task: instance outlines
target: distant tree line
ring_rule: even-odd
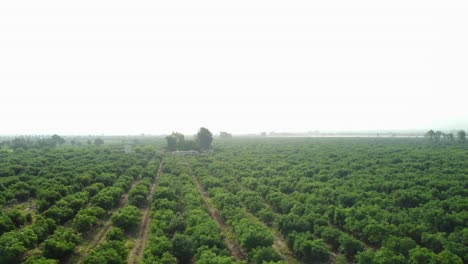
[[[0,142],[0,147],[5,146],[15,150],[18,149],[24,149],[43,148],[47,147],[52,148],[63,145],[67,142],[64,138],[56,134],[50,136],[24,136],[16,137],[11,140],[7,140]],[[104,144],[104,140],[100,138],[96,138],[92,141],[87,139],[87,145],[93,145],[99,146]],[[81,143],[72,138],[69,143],[75,146],[81,146]]]
[[[54,134],[53,136],[49,137],[28,137],[20,136],[22,137],[17,137],[11,140],[7,140],[0,143],[1,145],[9,147],[13,149],[21,149],[19,148],[25,149],[38,148],[49,147],[53,148],[59,145],[63,145],[66,142],[64,138],[58,135]]]
[[[201,150],[201,151],[209,149],[213,140],[213,135],[207,128],[201,127],[196,135],[194,140],[186,140],[184,135],[178,132],[174,132],[170,135],[166,137],[167,145],[167,150],[174,151],[178,150],[182,151],[191,150]]]
[[[452,143],[456,141],[460,143],[465,143],[466,139],[466,133],[464,130],[460,130],[456,133],[456,137],[453,132],[445,133],[439,130],[435,131],[431,129],[427,133],[426,131],[425,137],[434,143],[448,142]]]

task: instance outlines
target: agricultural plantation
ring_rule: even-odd
[[[375,263],[379,264],[468,263],[468,144],[434,144],[435,140],[416,138],[272,138],[268,137],[244,138],[221,137],[215,140],[186,140],[179,132],[165,138],[147,140],[134,144],[118,142],[109,143],[105,137],[102,144],[69,144],[61,142],[18,142],[0,148],[0,264],[30,263],[45,264],[67,263],[102,264],[108,263],[223,264]],[[200,151],[180,152],[198,144]]]
[[[468,1],[345,1],[120,1],[110,0],[88,1],[0,1],[0,264],[468,264],[468,88]]]
[[[468,264],[468,88],[468,1],[405,1],[270,1],[124,1],[106,0],[90,1],[24,0],[0,2],[0,264]]]

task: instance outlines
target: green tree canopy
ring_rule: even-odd
[[[65,143],[65,139],[56,134],[54,134],[51,138],[55,143],[61,145]]]
[[[113,216],[112,217],[112,223],[116,226],[121,228],[125,230],[128,230],[135,227],[139,224],[141,218],[141,214],[138,208],[134,206],[130,205],[131,206],[126,206],[121,209]]]
[[[200,149],[204,150],[209,149],[213,140],[213,136],[212,134],[207,128],[201,127],[199,130],[199,131],[196,136],[196,141],[200,148]]]
[[[99,146],[104,144],[104,140],[100,138],[96,138],[94,141],[94,144],[98,146]]]
[[[466,132],[463,130],[461,130],[457,132],[457,136],[458,140],[464,143],[466,139]]]

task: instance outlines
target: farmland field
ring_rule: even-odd
[[[203,264],[260,263],[468,263],[468,144],[430,144],[422,139],[383,138],[258,138],[215,139],[212,152],[195,155],[176,155],[162,149],[162,139],[153,139],[130,147],[117,142],[100,146],[78,146],[38,147],[0,150],[0,263],[198,263]]]

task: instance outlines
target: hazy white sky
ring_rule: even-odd
[[[426,129],[468,129],[467,97],[468,93],[468,11],[466,1],[260,1],[117,1],[113,0],[71,1],[34,1],[0,1],[0,134],[38,134],[49,133],[72,134],[124,134],[184,132],[195,133],[200,126],[206,126],[214,132],[225,130],[233,133],[271,131]]]

